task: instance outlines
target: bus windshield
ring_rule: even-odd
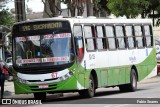
[[[71,44],[71,33],[60,33],[54,34],[54,31],[53,34],[34,35],[33,36],[27,35],[28,36],[15,37],[15,50],[16,48],[15,55],[16,55],[15,58],[16,65],[19,67],[26,67],[28,66],[33,67],[38,65],[36,64],[40,64],[44,66],[47,65],[59,65],[66,64],[72,62],[74,58],[73,49],[72,45]]]

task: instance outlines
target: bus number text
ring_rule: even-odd
[[[89,60],[95,59],[95,54],[89,54]]]
[[[51,74],[52,78],[57,78],[58,77],[58,73],[56,72],[54,72]]]

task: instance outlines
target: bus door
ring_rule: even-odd
[[[75,44],[77,59],[78,63],[80,63],[82,61],[84,54],[84,49],[83,40],[82,33],[82,29],[81,25],[75,25],[74,27],[74,31],[73,32],[74,36],[75,40],[74,38],[75,42]]]

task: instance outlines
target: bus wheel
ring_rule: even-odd
[[[37,92],[39,93],[34,93],[34,98],[37,100],[45,101],[46,99],[46,92]]]
[[[95,87],[94,80],[92,75],[90,75],[89,86],[89,88],[84,90],[80,90],[79,93],[81,96],[85,97],[90,98],[94,97],[95,91]]]
[[[135,70],[136,69],[132,69],[131,72],[130,79],[130,83],[128,84],[120,85],[119,87],[120,91],[124,92],[128,91],[126,92],[134,92],[137,88],[137,80],[138,82],[137,77]]]

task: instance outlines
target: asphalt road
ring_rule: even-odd
[[[96,89],[96,94],[94,98],[88,98],[90,99],[82,98],[80,97],[78,93],[66,93],[61,96],[48,94],[47,97],[46,102],[42,102],[42,104],[34,105],[21,105],[19,106],[32,107],[45,107],[43,106],[50,107],[87,107],[85,106],[90,107],[160,107],[160,82],[159,77],[157,81],[151,82],[153,81],[146,81],[138,83],[138,87],[137,91],[133,92],[129,92],[123,93],[118,90],[120,89],[116,87],[114,88],[101,88],[97,90]],[[13,95],[7,98],[12,98],[17,100],[21,100],[20,99],[24,101],[27,100],[34,100],[32,94],[28,94],[30,95]],[[17,107],[19,105],[0,105],[0,107],[4,107],[13,106]]]

